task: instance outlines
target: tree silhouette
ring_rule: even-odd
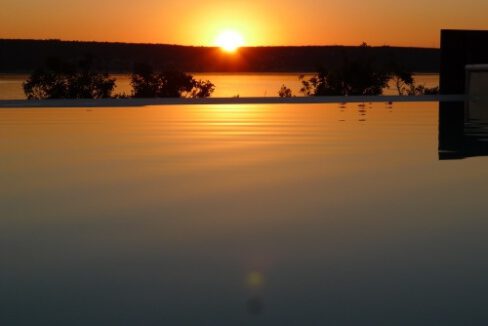
[[[287,98],[292,97],[292,90],[284,85],[282,85],[278,93],[279,97],[283,98]]]
[[[333,69],[329,70],[323,69],[316,75],[307,80],[302,78],[302,85],[301,92],[310,96],[331,96],[372,95],[378,95],[382,94],[383,88],[387,86],[389,78],[388,74],[383,72],[375,72],[370,66],[357,63],[351,63],[350,65],[342,67],[338,69]]]
[[[389,72],[376,66],[373,59],[369,54],[370,48],[365,42],[358,48],[360,49],[359,56],[352,61],[345,53],[342,53],[342,64],[336,66],[330,69],[320,69],[316,75],[307,80],[302,75],[300,78],[302,82],[301,92],[309,96],[329,96],[370,95],[380,95],[387,85],[390,78]]]
[[[164,98],[171,97],[175,98],[180,97],[205,98],[210,96],[215,89],[215,85],[208,81],[195,80],[192,75],[177,71],[154,72],[151,66],[144,64],[136,64],[131,77],[131,84],[133,88],[133,97],[138,98],[150,98],[159,97]]]
[[[393,80],[395,87],[400,95],[432,95],[440,93],[438,87],[429,88],[422,85],[416,85],[412,73],[406,69],[397,64],[393,63],[382,67],[375,64],[374,58],[369,55],[370,47],[364,42],[359,48],[358,54],[352,61],[345,52],[342,55],[342,64],[330,69],[319,69],[318,73],[309,79],[305,79],[303,75],[299,77],[302,82],[301,92],[309,96],[338,96],[361,95],[381,95],[384,88],[388,87],[388,81]]]
[[[191,92],[191,97],[196,98],[206,98],[211,96],[215,89],[215,85],[208,80],[207,81],[197,80],[193,80],[193,88]]]
[[[410,90],[412,89],[412,85],[414,85],[414,80],[411,72],[406,70],[406,69],[398,67],[399,66],[395,65],[394,66],[392,70],[391,79],[393,80],[395,87],[398,92],[398,95],[409,95]]]
[[[106,74],[97,72],[92,69],[93,58],[87,56],[76,64],[72,64],[64,62],[56,58],[47,59],[44,67],[35,70],[23,84],[24,91],[28,99],[88,99],[110,98],[115,87],[115,79],[111,78]]]
[[[431,95],[435,95],[439,94],[439,87],[434,87],[430,88],[423,85],[416,85],[412,72],[409,71],[403,68],[396,66],[391,74],[391,78],[394,82],[396,88],[399,96],[408,96]]]

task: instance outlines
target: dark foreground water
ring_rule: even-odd
[[[438,108],[436,103],[409,104],[323,105],[212,106],[87,109],[0,109],[0,325],[459,325],[488,325],[488,201],[488,158],[438,161]]]

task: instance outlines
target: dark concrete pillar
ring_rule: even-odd
[[[444,95],[451,94],[466,94],[466,65],[471,64],[484,64],[488,63],[488,31],[448,30],[441,30],[441,37],[440,89],[440,93]],[[445,103],[441,102],[439,105],[439,157],[442,159],[467,157],[466,156],[481,154],[482,150],[471,154],[467,152],[465,129],[464,103]]]

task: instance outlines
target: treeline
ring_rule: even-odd
[[[131,80],[132,91],[129,95],[124,93],[114,94],[116,80],[107,73],[98,72],[94,67],[92,57],[88,56],[75,63],[62,61],[58,58],[49,58],[42,67],[35,69],[23,84],[23,88],[27,98],[31,100],[58,99],[94,99],[117,98],[177,98],[181,97],[190,98],[205,98],[210,96],[216,88],[210,81],[197,80],[191,75],[176,70],[156,71],[149,65],[144,63],[134,65]]]
[[[330,68],[321,67],[313,77],[307,79],[303,76],[300,77],[302,84],[300,92],[307,96],[373,96],[383,94],[383,90],[389,86],[390,81],[393,81],[394,86],[400,96],[433,95],[440,93],[438,87],[429,88],[424,85],[417,85],[410,70],[401,63],[393,61],[385,62],[378,61],[378,58],[374,56],[367,44],[363,43],[360,47],[356,56],[351,57],[344,53],[337,64]],[[289,97],[293,96],[291,89],[283,85],[278,92],[279,97]]]
[[[156,70],[146,63],[134,64],[131,76],[131,82],[132,90],[130,94],[114,94],[116,80],[106,72],[99,72],[94,66],[95,61],[90,55],[77,62],[67,62],[57,58],[49,58],[43,66],[34,70],[23,84],[24,91],[28,99],[71,99],[132,98],[205,98],[211,96],[215,89],[215,85],[209,80],[196,80],[192,75],[176,70]],[[422,85],[416,85],[410,71],[398,63],[392,63],[388,66],[378,65],[377,58],[371,55],[367,43],[361,46],[362,56],[351,58],[344,54],[341,58],[341,62],[332,68],[320,68],[316,74],[309,79],[301,76],[302,86],[301,93],[307,96],[342,96],[361,95],[365,96],[380,95],[392,79],[399,95],[429,95],[438,94],[439,88],[427,88]],[[284,84],[278,92],[279,97],[291,97],[295,95]]]
[[[158,70],[171,70],[193,72],[315,72],[320,68],[330,69],[341,63],[342,58],[346,56],[352,60],[363,55],[364,49],[360,46],[315,46],[293,47],[247,47],[239,49],[237,53],[229,55],[214,47],[196,47],[169,45],[90,42],[82,42],[51,40],[14,40],[0,39],[0,72],[20,72],[29,73],[40,66],[50,57],[57,57],[66,62],[78,61],[87,55],[97,58],[94,69],[114,73],[130,73],[135,62],[144,62]],[[411,48],[382,46],[380,47],[368,47],[368,54],[376,58],[377,64],[385,66],[393,62],[398,63],[410,71],[419,72],[430,72],[434,73],[439,71],[440,49],[424,48]]]

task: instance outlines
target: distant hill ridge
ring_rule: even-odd
[[[75,60],[87,55],[93,56],[98,69],[114,73],[123,73],[130,72],[134,64],[140,62],[148,63],[159,69],[176,69],[187,72],[314,72],[320,67],[328,67],[342,63],[343,54],[352,59],[364,54],[364,47],[358,46],[289,46],[245,47],[233,54],[226,53],[215,47],[202,47],[156,44],[146,44],[74,41],[48,40],[28,40],[0,39],[0,72],[20,73],[29,72],[43,65],[46,59],[50,57],[58,57],[67,61]],[[439,72],[440,50],[433,48],[398,47],[380,46],[367,48],[368,56],[376,58],[376,63],[380,66],[395,62],[414,72],[435,73]]]

